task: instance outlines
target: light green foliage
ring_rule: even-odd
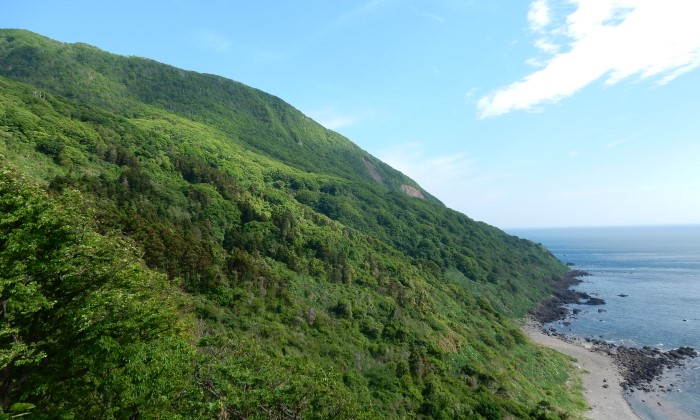
[[[126,410],[137,412],[166,409],[170,404],[169,397],[184,383],[192,356],[176,308],[179,293],[168,285],[165,276],[150,272],[134,256],[131,242],[97,235],[92,228],[92,221],[77,206],[82,204],[80,195],[68,192],[59,198],[62,203],[56,203],[20,175],[0,157],[0,284],[3,301],[1,340],[2,397],[5,404],[17,398],[31,401],[53,411],[85,415],[124,415]]]
[[[362,407],[357,404],[355,396],[351,395],[338,377],[320,367],[267,353],[259,344],[247,338],[232,334],[219,334],[202,339],[199,345],[202,357],[194,378],[201,387],[208,411],[237,418],[350,418],[370,418],[370,407]]]
[[[426,193],[427,201],[406,196],[399,186],[416,184],[338,135],[321,127],[277,98],[227,79],[187,72],[144,59],[115,56],[81,44],[61,44],[27,32],[0,30],[0,150],[9,160],[3,181],[0,257],[3,301],[8,304],[0,326],[2,361],[14,377],[3,395],[2,408],[9,411],[13,402],[35,403],[34,413],[58,412],[103,417],[153,416],[214,417],[478,417],[557,418],[584,408],[569,378],[566,358],[534,348],[511,322],[549,293],[551,281],[566,270],[547,250],[448,209]]]

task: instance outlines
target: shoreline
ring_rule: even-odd
[[[582,277],[592,275],[586,271],[572,270],[563,275],[558,283],[553,284],[553,294],[543,301],[521,324],[520,329],[535,342],[575,358],[576,364],[582,372],[585,394],[590,408],[585,417],[595,419],[639,419],[643,418],[664,419],[688,419],[688,414],[661,395],[674,387],[670,375],[672,371],[683,368],[686,360],[698,357],[696,350],[691,347],[682,347],[666,351],[649,347],[637,348],[614,344],[593,338],[573,336],[559,332],[551,327],[547,329],[545,325],[560,321],[565,326],[569,325],[568,319],[580,313],[581,309],[570,310],[567,305],[571,304],[596,306],[607,304],[604,300],[570,288],[583,282]],[[605,312],[604,308],[597,312]]]
[[[553,349],[576,359],[575,364],[581,372],[584,388],[584,395],[589,405],[589,411],[585,413],[586,417],[592,419],[611,419],[622,420],[631,419],[638,420],[642,418],[634,412],[630,404],[624,396],[623,381],[621,370],[608,355],[594,351],[583,343],[575,343],[545,334],[542,329],[542,324],[529,317],[520,327],[524,334],[540,345]]]

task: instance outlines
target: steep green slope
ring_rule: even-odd
[[[183,154],[194,154],[206,164],[235,176],[239,182],[259,182],[246,174],[245,162],[253,158],[258,164],[254,170],[268,184],[292,194],[296,200],[333,219],[386,241],[414,258],[431,260],[441,267],[457,267],[468,279],[485,284],[470,289],[483,294],[503,313],[519,315],[546,291],[548,278],[538,271],[542,267],[557,270],[561,269],[550,255],[527,242],[518,240],[482,223],[475,223],[461,214],[407,197],[401,191],[400,185],[416,186],[430,201],[435,201],[414,182],[371,156],[337,134],[323,128],[278,99],[256,90],[222,78],[183,71],[145,59],[114,56],[82,44],[62,44],[25,31],[4,30],[0,36],[0,73],[69,98],[78,98],[81,104],[94,105],[127,118],[149,132],[146,137],[160,137],[159,143],[150,145],[147,157],[152,158],[157,149],[163,155],[165,147],[189,147]],[[93,110],[83,107],[73,118],[88,119]],[[176,133],[173,127],[185,122],[188,128],[185,133]],[[137,156],[146,152],[129,145],[122,145]],[[206,134],[207,140],[216,139],[216,146],[198,140]],[[243,161],[232,162],[243,150],[247,153]],[[382,183],[376,182],[367,166],[371,167]],[[264,108],[272,113],[263,115],[254,110]],[[509,299],[514,292],[518,293],[517,299]],[[176,119],[172,111],[186,119]],[[41,90],[33,94],[41,96],[46,92]],[[460,276],[451,276],[461,282]]]
[[[24,31],[0,30],[0,113],[0,153],[56,196],[78,189],[83,206],[95,212],[93,228],[102,235],[127,236],[142,249],[141,257],[150,268],[165,274],[172,285],[188,293],[182,316],[191,318],[192,377],[180,393],[187,401],[171,410],[187,416],[211,416],[216,413],[238,416],[326,416],[330,411],[349,416],[502,416],[510,413],[521,418],[581,409],[562,357],[532,347],[506,316],[520,316],[549,291],[550,282],[566,269],[540,246],[516,238],[450,210],[424,192],[425,201],[402,193],[402,184],[420,189],[414,182],[272,96],[225,79],[183,71],[145,59],[118,57],[81,44],[62,44]],[[20,386],[2,395],[6,409],[12,401],[30,401],[48,413],[61,397],[35,394]]]
[[[36,417],[57,418],[212,417],[223,412],[243,416],[262,410],[277,412],[288,410],[322,416],[362,415],[363,411],[334,376],[300,360],[290,361],[264,351],[255,341],[225,333],[202,335],[191,316],[192,300],[167,281],[167,277],[147,269],[136,253],[137,247],[127,239],[95,233],[94,215],[84,209],[85,198],[73,190],[52,198],[25,177],[0,154],[0,288],[3,298],[2,323],[0,329],[1,397],[0,418],[9,418],[29,413]],[[230,397],[238,399],[236,404],[227,407],[210,397],[217,385],[225,389],[243,384],[252,385],[261,394],[248,397],[235,390],[229,392]]]

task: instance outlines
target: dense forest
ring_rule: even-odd
[[[0,30],[0,419],[29,414],[37,418],[402,418],[568,418],[586,408],[566,357],[536,346],[521,334],[515,321],[551,292],[551,286],[567,269],[540,245],[511,236],[446,207],[415,182],[272,95],[220,77],[181,70],[143,58],[116,56],[84,44],[65,44],[22,30]]]

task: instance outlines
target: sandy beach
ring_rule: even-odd
[[[586,348],[585,343],[577,344],[561,340],[543,333],[539,324],[529,319],[521,328],[524,333],[534,341],[544,346],[551,348],[575,358],[577,367],[583,372],[582,377],[585,390],[585,396],[591,409],[585,414],[588,419],[613,419],[617,420],[640,419],[631,408],[623,395],[623,390],[620,384],[622,380],[619,370],[610,357],[600,353],[593,352]]]

